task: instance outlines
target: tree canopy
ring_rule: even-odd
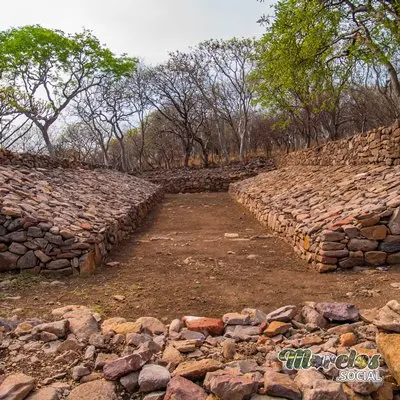
[[[99,83],[105,76],[110,74],[116,77],[128,76],[135,67],[135,60],[126,56],[116,57],[110,50],[103,46],[91,32],[86,30],[81,33],[70,35],[58,30],[52,30],[37,26],[25,26],[0,32],[0,69],[1,87],[8,88],[9,104],[15,112],[26,116],[40,129],[50,154],[54,156],[54,148],[48,133],[49,128],[57,119],[61,113],[78,94]]]

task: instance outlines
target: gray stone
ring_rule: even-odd
[[[29,227],[27,231],[28,236],[35,238],[39,238],[43,237],[44,234],[42,230],[38,227],[31,226],[33,227]]]
[[[34,333],[46,332],[51,333],[55,335],[59,338],[62,338],[66,336],[68,330],[69,324],[68,320],[62,320],[58,321],[47,323],[40,324],[34,327],[33,332]]]
[[[19,256],[10,252],[6,251],[7,252],[0,252],[0,271],[6,271],[12,269],[16,269],[17,267],[17,262],[19,258]]]
[[[388,235],[383,242],[381,242],[379,247],[381,251],[383,251],[389,253],[393,253],[400,252],[400,235]]]
[[[267,315],[267,320],[268,322],[275,321],[285,322],[289,322],[293,319],[297,312],[297,307],[293,305],[288,305],[275,310]]]
[[[17,263],[17,267],[23,269],[30,269],[35,267],[38,261],[38,260],[34,252],[35,251],[30,250],[19,259]]]
[[[359,320],[359,315],[358,311],[354,305],[346,303],[317,303],[315,307],[318,312],[324,316],[327,320],[340,322],[343,321],[350,321],[354,322]]]
[[[132,393],[136,392],[139,388],[139,384],[138,379],[139,381],[139,372],[132,372],[120,378],[120,382],[127,392]]]
[[[23,245],[19,243],[15,242],[14,242],[9,246],[8,250],[13,253],[16,254],[20,255],[24,255],[27,251],[28,249]]]
[[[374,240],[365,239],[351,238],[348,244],[348,249],[351,251],[364,251],[364,252],[376,250],[378,247],[378,241]]]
[[[59,259],[50,262],[46,264],[46,268],[49,269],[53,270],[54,269],[62,269],[68,267],[72,266],[71,265],[70,261],[67,259]]]
[[[145,392],[150,392],[166,388],[168,383],[171,378],[169,371],[165,368],[161,366],[157,365],[145,365],[141,371],[139,375],[138,383],[140,387],[140,391]]]
[[[388,226],[390,230],[393,235],[400,235],[400,207],[398,208],[396,208],[396,209],[392,215],[392,216],[389,222]]]

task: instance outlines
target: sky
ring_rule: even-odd
[[[124,53],[141,59],[152,64],[162,62],[168,57],[168,52],[178,50],[184,51],[202,41],[213,38],[228,39],[234,37],[259,37],[263,32],[263,28],[256,23],[262,14],[271,14],[271,0],[260,3],[256,0],[61,0],[3,0],[0,9],[0,31],[12,27],[33,24],[39,24],[47,28],[60,29],[69,33],[79,32],[84,28],[92,30],[95,35],[114,52],[118,54]]]

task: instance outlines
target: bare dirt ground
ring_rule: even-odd
[[[245,307],[256,307],[266,311],[288,304],[297,304],[303,301],[345,301],[354,303],[362,308],[381,306],[390,299],[400,299],[400,290],[389,286],[393,282],[400,282],[400,269],[394,268],[385,272],[372,269],[325,274],[319,274],[311,269],[295,255],[289,245],[280,239],[272,236],[245,210],[233,202],[227,194],[203,194],[170,195],[150,214],[142,228],[131,240],[123,243],[110,254],[109,261],[118,261],[120,266],[100,268],[94,276],[64,278],[64,286],[51,286],[43,278],[14,275],[13,286],[0,290],[0,311],[3,316],[17,313],[22,316],[48,316],[51,309],[61,305],[80,304],[91,306],[107,317],[118,316],[134,319],[141,316],[154,316],[166,321],[184,315],[219,316],[227,312],[239,311]],[[238,234],[238,238],[226,238],[225,233]],[[114,299],[115,294],[126,297],[123,301]],[[11,277],[3,275],[1,281]],[[255,239],[258,234],[265,237]]]

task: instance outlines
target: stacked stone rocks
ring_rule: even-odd
[[[380,127],[372,131],[349,138],[331,142],[305,150],[291,153],[282,157],[278,157],[276,161],[280,166],[299,165],[354,165],[373,164],[396,165],[400,165],[400,124],[398,120],[392,127]]]
[[[64,276],[76,273],[88,274],[94,272],[95,265],[100,264],[112,246],[129,236],[152,207],[163,196],[160,187],[134,177],[111,170],[95,170],[54,168],[51,164],[50,169],[38,168],[32,169],[21,166],[0,166],[0,271],[18,270],[44,274],[48,276]]]
[[[131,321],[116,317],[104,320],[95,312],[85,306],[65,306],[52,311],[53,321],[46,322],[37,318],[0,320],[0,350],[2,354],[0,365],[0,399],[15,400],[95,400],[139,399],[148,400],[269,400],[277,399],[304,400],[334,399],[339,400],[391,400],[400,398],[400,304],[393,300],[380,309],[358,310],[350,303],[305,303],[299,307],[288,305],[266,314],[260,310],[248,308],[239,313],[227,313],[221,319],[189,316],[174,320],[168,326],[156,318],[144,317]],[[379,353],[383,358],[375,365],[382,382],[337,381],[340,372],[335,364],[324,364],[306,369],[289,369],[279,357],[279,352],[286,349],[309,349],[316,355],[328,357],[358,353],[371,358]]]
[[[75,169],[79,168],[84,169],[94,169],[99,167],[104,168],[104,166],[90,164],[78,161],[71,159],[67,159],[53,158],[48,156],[26,153],[14,153],[4,149],[0,149],[0,165],[4,166],[9,165],[30,168],[70,168]]]
[[[233,197],[251,211],[260,221],[293,245],[295,251],[321,272],[333,271],[339,268],[344,269],[361,266],[387,266],[400,264],[400,165],[392,166],[368,164],[349,166],[291,166],[254,177],[231,185],[230,190]]]
[[[147,172],[139,176],[149,181],[163,186],[164,190],[169,193],[187,193],[210,192],[227,192],[231,183],[238,181],[257,175],[257,174],[275,169],[274,162],[268,159],[260,158],[244,163],[233,163],[229,165],[221,167],[196,169],[181,169],[166,171],[159,171]]]

